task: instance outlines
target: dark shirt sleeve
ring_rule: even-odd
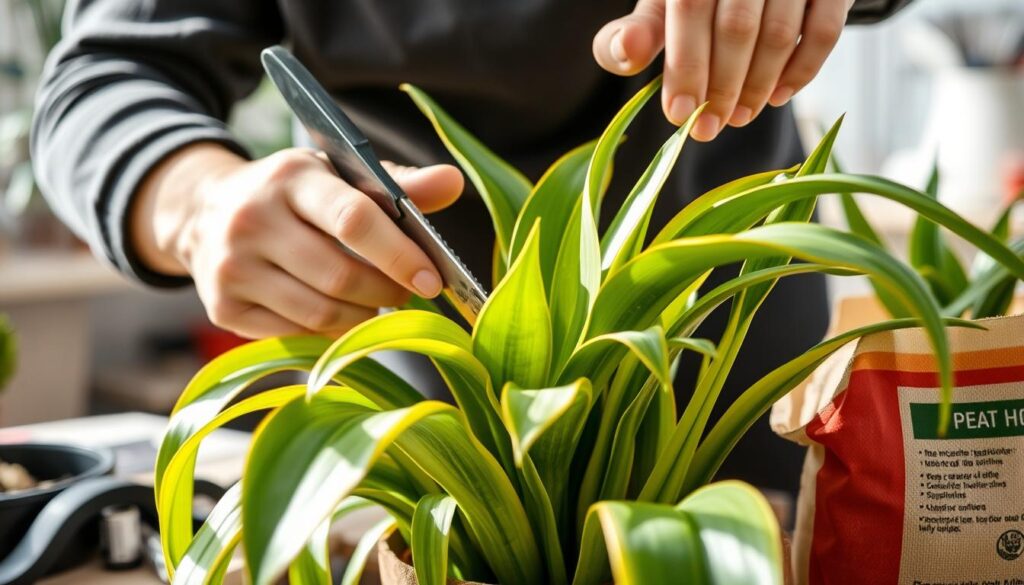
[[[855,0],[848,17],[847,24],[869,24],[881,21],[892,15],[910,3],[913,0]]]
[[[263,0],[85,0],[69,2],[64,22],[64,38],[48,59],[37,99],[31,148],[38,181],[53,210],[100,256],[108,258],[119,270],[151,285],[171,286],[188,281],[154,273],[141,264],[130,248],[126,222],[129,205],[136,187],[155,164],[176,149],[200,141],[216,141],[244,155],[244,151],[228,132],[224,122],[233,103],[254,89],[260,79],[259,50],[281,39],[281,21],[274,5]]]

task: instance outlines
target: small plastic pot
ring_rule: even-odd
[[[114,456],[110,451],[89,449],[70,445],[36,444],[26,443],[22,444],[0,444],[0,460],[21,465],[39,481],[56,480],[45,487],[9,493],[0,493],[0,560],[4,559],[19,542],[43,507],[57,495],[72,485],[85,479],[111,474],[114,466]]]

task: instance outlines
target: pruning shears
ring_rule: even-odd
[[[264,68],[292,111],[308,132],[316,146],[324,152],[339,176],[372,199],[428,256],[440,273],[444,286],[442,294],[470,324],[474,323],[487,297],[485,290],[469,270],[405,193],[385,170],[366,137],[303,65],[287,50],[279,45],[263,50],[261,57]]]

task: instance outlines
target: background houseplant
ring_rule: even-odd
[[[17,344],[13,329],[6,315],[0,314],[0,394],[13,377],[17,361]]]
[[[975,256],[969,268],[965,267],[937,225],[923,218],[917,218],[910,233],[906,254],[911,264],[926,282],[943,309],[943,313],[950,316],[962,316],[967,314],[976,319],[1004,315],[1013,300],[1014,291],[1018,279],[1003,266],[983,252]],[[882,247],[887,245],[863,213],[853,195],[846,193],[841,196],[842,209],[847,223],[851,231]],[[1007,245],[1018,255],[1024,254],[1024,237],[1011,238],[1011,219],[1013,211],[1024,196],[1024,189],[1007,203],[995,222],[988,230],[991,235]],[[885,291],[875,286],[876,296],[891,316],[906,316],[905,311]],[[935,199],[939,195],[940,178],[937,157],[924,192]],[[833,166],[838,169],[838,165],[833,158]]]
[[[824,173],[838,123],[801,166],[741,178],[709,192],[679,212],[645,247],[652,207],[695,118],[667,139],[603,236],[595,228],[614,154],[630,121],[659,87],[655,81],[626,104],[599,138],[557,160],[535,186],[500,160],[416,88],[406,88],[484,197],[496,227],[494,290],[471,333],[432,310],[431,303],[379,316],[335,341],[309,337],[258,341],[223,355],[198,373],[179,400],[157,459],[156,482],[164,551],[177,583],[220,582],[232,550],[241,543],[254,584],[271,584],[286,572],[294,583],[330,583],[325,540],[331,519],[374,501],[393,517],[369,533],[354,555],[344,582],[353,583],[376,540],[394,524],[407,543],[421,584],[443,583],[446,576],[505,584],[600,583],[778,583],[782,578],[779,530],[763,499],[751,488],[734,482],[705,486],[739,437],[768,407],[844,343],[869,332],[921,325],[926,328],[941,366],[944,389],[950,388],[950,364],[941,309],[921,276],[867,239],[808,223],[818,195],[839,192],[868,192],[900,202],[973,243],[1017,276],[1024,276],[1024,262],[995,238],[971,225],[924,193],[874,177]],[[710,414],[757,309],[779,278],[807,272],[869,276],[909,318],[877,323],[826,341],[750,386],[709,431]],[[196,535],[191,526],[192,482],[197,449],[207,433],[239,415],[273,409],[256,432],[242,481],[228,492]],[[381,350],[409,350],[429,356],[451,388],[458,407],[424,399],[415,389],[368,357]],[[677,408],[671,386],[675,361],[683,350],[704,354],[692,401]],[[285,368],[310,372],[308,385],[279,388],[236,401],[249,383]],[[703,319],[718,307],[729,311],[728,326],[717,344],[691,336]],[[742,261],[742,273],[710,291],[698,292],[711,270]]]
[[[49,53],[60,39],[60,26],[64,4],[64,0],[20,0],[3,7],[5,18],[11,18],[0,30],[24,44],[21,48],[0,61],[0,79],[4,83],[6,91],[0,93],[0,188],[0,227],[13,227],[14,223],[30,210],[30,202],[39,201],[39,208],[45,212],[46,208],[36,196],[37,190],[29,158],[28,145],[33,109],[32,102],[42,57]]]

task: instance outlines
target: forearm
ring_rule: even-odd
[[[190,226],[209,189],[209,184],[245,164],[246,159],[220,144],[209,142],[202,142],[186,146],[172,153],[153,168],[133,195],[127,222],[128,236],[127,240],[138,260],[151,271],[172,276],[186,276],[188,272],[187,239]]]
[[[141,183],[168,155],[198,143],[214,143],[244,155],[224,123],[232,104],[253,89],[261,76],[258,60],[259,48],[278,39],[280,21],[276,16],[255,10],[248,0],[220,0],[214,4],[203,0],[80,0],[68,6],[63,40],[48,58],[37,99],[32,140],[32,156],[39,183],[53,210],[96,252],[123,272],[151,285],[172,286],[189,282],[140,261],[132,245],[130,208]]]

